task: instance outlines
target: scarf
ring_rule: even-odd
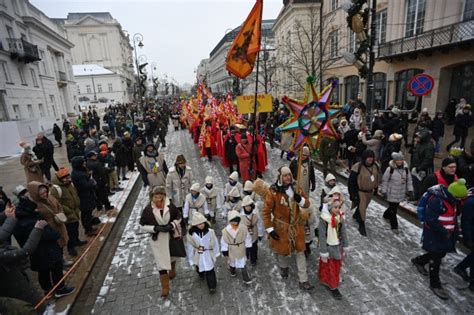
[[[340,244],[339,239],[338,233],[338,229],[339,223],[341,223],[343,219],[344,214],[335,215],[329,212],[323,211],[321,214],[321,219],[327,222],[327,239],[326,241],[329,246],[336,246]]]

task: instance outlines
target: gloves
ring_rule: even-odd
[[[270,237],[277,241],[281,238],[279,236],[274,230],[269,233]]]
[[[163,233],[167,233],[171,231],[172,229],[172,225],[170,224],[166,224],[168,225],[156,225],[154,228],[155,233],[161,232]]]
[[[296,193],[294,193],[294,195],[293,199],[298,203],[300,203],[300,202],[302,199],[301,195]]]
[[[229,253],[228,251],[222,251],[222,253],[224,257],[228,257]]]
[[[45,220],[39,220],[36,222],[34,227],[38,229],[42,229],[40,230],[44,229],[44,227],[48,224]]]

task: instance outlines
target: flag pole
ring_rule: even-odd
[[[254,158],[256,154],[256,146],[258,127],[258,121],[257,114],[258,116],[257,107],[258,86],[259,80],[259,52],[257,52],[256,71],[255,91],[254,100],[254,128],[252,145],[251,160],[251,165],[250,169],[251,173],[251,179],[255,180],[256,176],[256,170],[257,166],[256,160],[254,163]]]

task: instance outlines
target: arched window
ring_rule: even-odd
[[[339,88],[339,79],[336,77],[332,77],[326,80],[324,87],[325,86],[326,86],[335,82],[336,84],[331,96],[331,102],[332,104],[336,104],[336,103],[340,105]]]
[[[381,72],[377,73],[374,73],[373,82],[374,80],[374,93],[375,91],[374,109],[385,109],[387,105],[386,102],[386,74]]]
[[[412,94],[412,93],[408,91],[408,83],[412,77],[424,71],[420,69],[408,69],[395,73],[396,94],[395,103],[400,104],[402,109],[411,109],[415,107],[415,105],[418,112],[421,108],[421,97],[417,104],[417,97]]]
[[[345,90],[345,102],[347,103],[349,99],[355,100],[357,99],[357,95],[360,91],[359,90],[360,86],[359,85],[359,77],[355,75],[351,76],[349,76],[344,78]]]

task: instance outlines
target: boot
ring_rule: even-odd
[[[428,272],[425,267],[425,266],[417,262],[416,258],[412,258],[411,261],[415,266],[418,272],[424,276],[428,276]]]
[[[309,291],[313,289],[315,287],[312,285],[307,281],[305,282],[300,282],[299,284],[299,288],[302,290]]]
[[[280,268],[280,272],[281,276],[283,279],[287,279],[288,277],[289,272],[289,268]]]
[[[430,287],[430,288],[436,296],[443,300],[448,300],[449,298],[449,297],[446,291],[441,287],[437,288],[433,287]]]
[[[305,245],[305,249],[304,253],[306,258],[308,258],[311,254],[311,252],[310,243],[306,243]]]
[[[357,207],[352,217],[353,217],[354,220],[359,223],[361,220],[359,209],[358,207]]]
[[[464,281],[469,282],[470,280],[469,276],[466,270],[461,268],[462,267],[456,266],[453,270],[453,272],[461,277]],[[473,272],[474,272],[474,271],[470,271]]]
[[[330,290],[333,296],[336,300],[340,300],[342,299],[342,295],[338,289],[339,288],[334,288],[336,289],[332,289]]]
[[[171,262],[171,271],[169,273],[169,279],[171,280],[175,278],[176,276],[176,262],[174,261],[175,262]]]
[[[162,288],[162,292],[161,296],[164,298],[167,298],[169,294],[169,276],[166,272],[166,274],[161,274],[160,276],[160,280]]]
[[[365,225],[365,222],[361,220],[360,222],[359,220],[359,233],[363,236],[367,236]]]
[[[253,281],[252,280],[248,271],[246,267],[245,266],[242,270],[242,274],[243,280],[245,284],[249,284]]]

